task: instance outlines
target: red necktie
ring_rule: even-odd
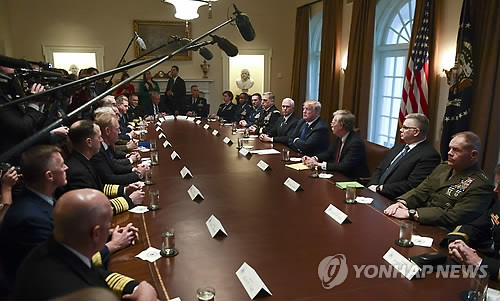
[[[336,161],[338,164],[340,156],[340,155],[342,144],[342,140],[340,139],[338,146],[338,150],[336,156]]]

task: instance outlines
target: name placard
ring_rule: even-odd
[[[346,221],[351,221],[348,219],[348,215],[343,212],[334,206],[335,205],[330,204],[324,212],[327,214],[338,223],[341,224],[342,224]]]
[[[165,117],[164,120],[174,120],[175,118],[175,116],[171,115],[169,115]]]
[[[391,247],[382,258],[385,260],[409,280],[411,280],[417,273],[421,272],[421,268],[417,265],[409,260]]]
[[[202,127],[207,130],[211,127],[207,124],[206,124]]]
[[[230,138],[226,137],[223,139],[223,141],[224,143],[230,145],[228,144],[232,144],[233,143]]]
[[[161,126],[161,122],[159,121],[157,122],[156,123],[157,126]]]
[[[193,185],[188,189],[188,193],[192,201],[193,200],[197,199],[201,199],[203,200],[204,198],[200,191],[199,190],[195,185]]]
[[[244,148],[241,148],[239,151],[240,154],[246,157],[248,156],[249,158],[251,155],[251,154],[249,150]]]
[[[220,134],[219,133],[217,130],[213,130],[212,133],[212,135],[216,136]]]
[[[196,124],[199,125],[202,123],[201,120],[196,120]]]
[[[159,139],[164,138],[166,138],[165,134],[163,132],[159,135]]]
[[[271,168],[267,163],[262,160],[260,160],[257,164],[257,165],[260,169],[264,171],[269,170],[271,170]]]
[[[226,235],[227,237],[227,233],[219,219],[218,219],[213,215],[211,215],[209,219],[206,222],[206,224],[211,236],[214,237],[218,234],[220,233]]]
[[[171,159],[173,160],[180,159],[178,160],[182,159],[180,157],[176,152],[177,151],[173,151],[170,156],[171,156]]]
[[[285,187],[286,186],[293,191],[296,192],[300,190],[303,190],[298,182],[297,182],[290,178],[286,178],[288,179],[284,182]]]
[[[157,133],[159,131],[163,131],[161,127],[159,126],[157,126],[156,129]]]
[[[269,295],[273,295],[272,294],[254,269],[245,262],[244,262],[238,270],[236,274],[238,278],[244,287],[250,298],[253,299],[262,291],[263,291]]]
[[[194,121],[195,119],[195,117],[187,117],[186,120],[190,121]]]
[[[181,170],[180,173],[183,179],[184,178],[191,178],[193,177],[189,169],[184,166]]]
[[[164,117],[160,117],[159,120],[160,122],[164,122],[166,119]]]
[[[171,145],[168,140],[164,140],[166,141],[163,143],[163,146],[164,148],[171,147]]]

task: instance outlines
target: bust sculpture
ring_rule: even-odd
[[[237,79],[236,82],[237,87],[241,89],[242,92],[248,92],[248,90],[252,88],[254,84],[254,80],[250,77],[250,73],[248,69],[242,69],[241,71],[241,75],[240,79]]]

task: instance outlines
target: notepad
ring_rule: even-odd
[[[295,170],[305,170],[309,169],[305,164],[301,163],[297,163],[293,164],[288,164],[284,166],[291,168]]]
[[[364,186],[359,183],[355,181],[350,181],[352,182],[336,182],[336,186],[341,189],[347,189],[345,188],[349,185],[353,185],[357,188],[364,188]]]

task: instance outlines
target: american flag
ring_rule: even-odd
[[[426,115],[428,114],[428,85],[429,63],[428,57],[429,55],[429,28],[430,6],[430,0],[425,0],[424,16],[420,25],[413,49],[407,65],[404,82],[402,99],[399,116],[399,122],[401,126],[405,120],[405,116],[411,113],[422,113]]]

